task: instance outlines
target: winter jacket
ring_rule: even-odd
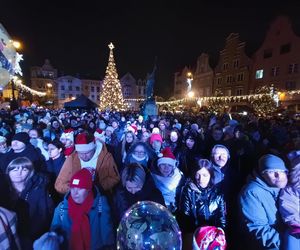
[[[62,152],[58,158],[53,160],[53,159],[50,158],[47,162],[46,160],[47,171],[57,178],[62,167],[64,163],[66,158]]]
[[[202,226],[213,226],[225,228],[226,226],[226,208],[224,199],[223,195],[216,186],[204,188],[198,187],[194,182],[190,180],[185,186],[182,191],[180,203],[180,210],[183,214],[184,220],[179,224],[182,224],[182,229],[185,231],[189,231],[193,232],[197,227]]]
[[[103,142],[102,148],[99,154],[96,167],[94,183],[98,186],[98,185],[106,191],[110,190],[119,182],[120,178],[118,170],[114,160],[112,156],[108,151],[104,143]],[[69,190],[69,182],[71,178],[77,171],[81,169],[81,165],[80,160],[76,151],[75,151],[66,159],[58,176],[55,183],[55,188],[59,193],[66,194]]]
[[[32,241],[39,237],[49,229],[50,224],[53,214],[54,208],[54,204],[52,199],[48,191],[48,180],[44,175],[35,174],[27,181],[25,188],[18,197],[14,201],[12,210],[14,210],[17,214],[18,222],[18,226],[17,228],[21,243],[23,249],[27,249],[30,244],[32,247]]]
[[[174,168],[174,174],[170,177],[165,177],[161,175],[158,171],[152,171],[152,176],[156,186],[161,192],[163,196],[166,205],[170,212],[175,213],[178,208],[180,199],[181,191],[185,182],[185,179],[182,172],[180,172],[178,168]]]
[[[285,223],[289,225],[295,225],[299,227],[300,227],[300,190],[296,190],[290,186],[285,187],[287,188],[281,190],[279,200],[279,209],[282,217]]]
[[[241,191],[239,199],[240,205],[240,222],[241,220],[242,231],[247,239],[249,249],[280,249],[280,233],[282,230],[282,224],[277,205],[278,198],[280,189],[275,187],[269,187],[255,171],[254,174],[249,178],[248,182]]]
[[[94,196],[94,201],[91,209],[89,213],[89,217],[91,230],[91,250],[98,250],[102,249],[106,246],[110,246],[114,244],[114,236],[112,220],[111,213],[106,197],[100,193],[96,186],[93,190]],[[70,241],[72,222],[68,213],[68,200],[70,192],[65,195],[65,196],[63,201],[56,207],[51,225],[51,230],[54,231],[63,236],[64,240],[63,245],[63,249],[68,249],[69,239]]]
[[[4,155],[1,162],[0,161],[0,166],[4,174],[5,172],[7,167],[10,162],[15,159],[19,157],[26,157],[31,160],[34,166],[34,169],[39,172],[42,171],[42,172],[45,171],[46,167],[45,160],[42,154],[35,148],[30,144],[27,144],[25,148],[22,152],[18,153],[16,153],[12,150],[5,154]]]

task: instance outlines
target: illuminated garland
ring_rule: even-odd
[[[32,89],[21,83],[21,79],[20,81],[17,77],[15,77],[11,80],[15,82],[13,83],[22,90],[30,93],[33,95],[36,95],[40,97],[45,96],[46,96],[46,93],[44,92],[40,92]]]

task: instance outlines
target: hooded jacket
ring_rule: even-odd
[[[272,187],[268,186],[260,176],[255,172],[248,180],[248,182],[241,191],[239,199],[240,203],[240,214],[242,230],[249,240],[249,249],[280,249],[280,233],[282,229],[282,224],[277,204],[280,188]]]

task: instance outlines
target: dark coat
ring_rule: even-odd
[[[44,158],[42,154],[30,144],[27,144],[25,148],[22,152],[18,153],[16,153],[12,150],[5,154],[0,163],[0,166],[4,174],[5,172],[7,167],[10,162],[15,159],[19,157],[26,157],[32,161],[35,171],[40,172],[40,171],[44,171],[46,170],[46,166]]]
[[[204,189],[197,186],[191,180],[185,186],[182,191],[180,203],[180,210],[182,214],[182,218],[179,220],[183,231],[190,232],[194,232],[197,227],[206,225],[220,227],[225,228],[226,224],[226,210],[225,201],[223,195],[216,186],[208,187]]]
[[[58,158],[54,160],[50,158],[48,161],[46,161],[47,172],[53,175],[55,178],[56,179],[63,165],[66,158],[65,158],[64,154],[61,153],[59,157]]]
[[[13,209],[17,214],[18,220],[18,234],[20,238],[22,246],[22,249],[32,249],[27,247],[32,246],[32,242],[43,234],[49,230],[49,228],[53,214],[54,208],[54,204],[52,199],[48,191],[48,180],[44,175],[34,174],[28,181],[25,188],[19,196],[14,200]]]

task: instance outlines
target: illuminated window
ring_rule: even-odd
[[[255,79],[262,79],[263,77],[263,69],[258,70],[256,72]]]

